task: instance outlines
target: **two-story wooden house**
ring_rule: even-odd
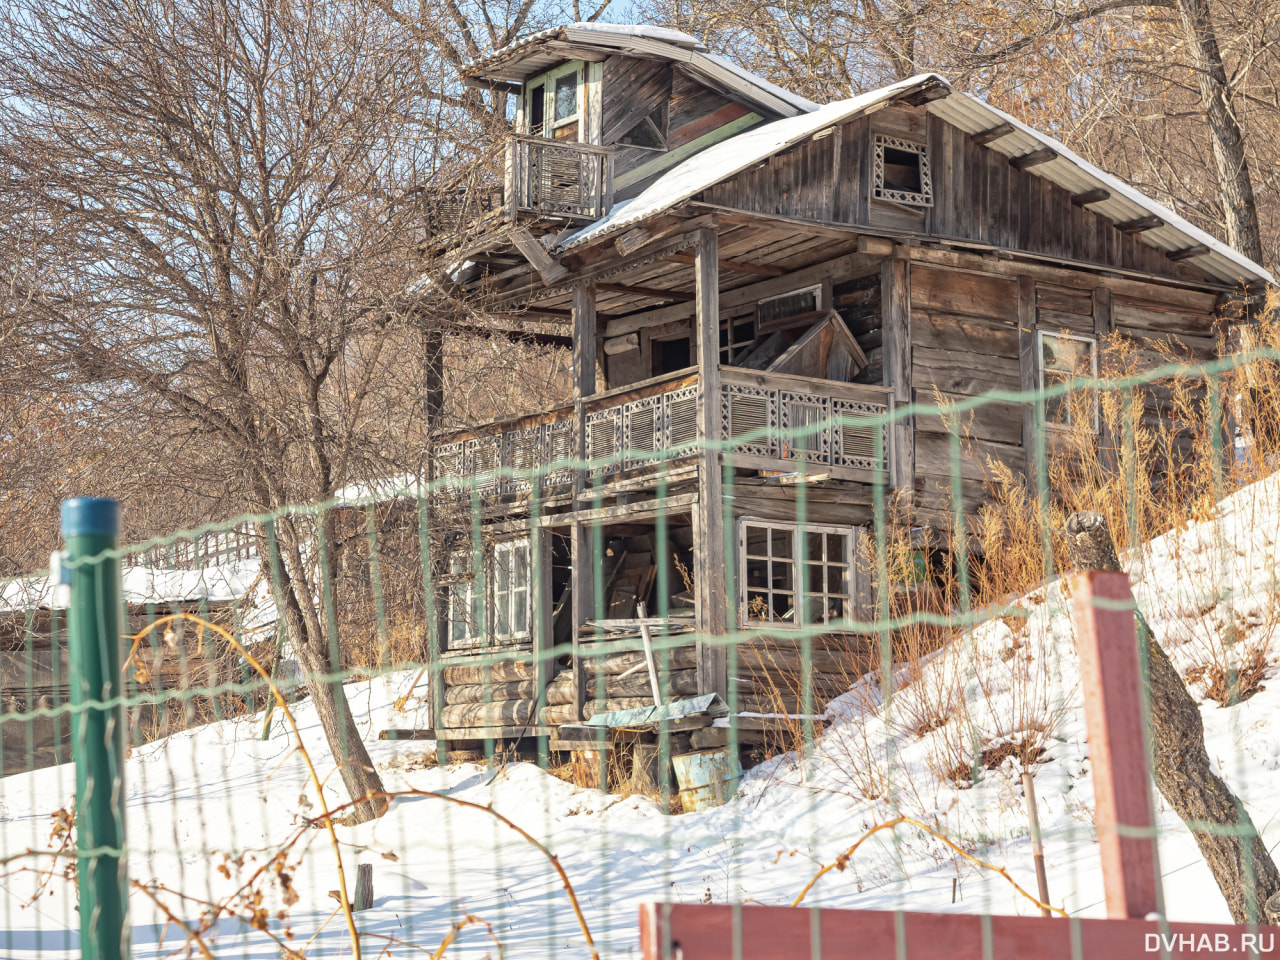
[[[532,35],[465,68],[464,82],[509,93],[517,103],[500,205],[442,238],[455,290],[493,314],[562,323],[572,336],[573,402],[437,436],[436,479],[467,488],[458,512],[480,511],[481,525],[461,524],[441,590],[441,643],[448,666],[435,686],[436,729],[443,737],[499,736],[648,701],[650,688],[637,658],[575,659],[566,673],[522,664],[529,651],[593,643],[593,621],[634,621],[640,603],[688,628],[690,645],[670,656],[667,696],[715,692],[753,710],[794,709],[803,697],[767,699],[774,660],[794,627],[839,636],[841,624],[872,617],[870,580],[859,552],[879,492],[905,492],[916,524],[949,522],[952,442],[939,418],[902,417],[883,427],[872,420],[911,403],[976,396],[994,388],[1028,390],[1097,368],[1099,337],[1117,330],[1139,341],[1174,335],[1199,356],[1212,357],[1224,300],[1272,281],[1265,270],[1044,135],[929,74],[820,106],[737,68],[682,33],[655,28],[576,23]],[[965,514],[981,505],[986,457],[1023,471],[1037,442],[1073,413],[1053,405],[1041,431],[1027,406],[992,404],[976,410],[961,468]],[[762,667],[728,674],[722,636],[759,628]],[[815,702],[835,692],[840,643],[818,642],[811,681]],[[570,459],[593,462],[530,476],[519,471]],[[469,658],[508,650],[506,663],[481,670]]]

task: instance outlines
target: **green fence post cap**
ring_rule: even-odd
[[[120,528],[120,510],[118,501],[107,498],[74,498],[63,501],[61,508],[61,527],[64,538],[85,535],[118,535]]]

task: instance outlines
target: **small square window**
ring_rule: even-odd
[[[917,206],[930,206],[934,203],[930,166],[925,146],[890,136],[876,134],[874,141],[873,198]]]

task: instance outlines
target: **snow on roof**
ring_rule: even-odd
[[[1088,204],[1088,208],[1118,224],[1154,215],[1163,225],[1141,232],[1141,241],[1168,252],[1203,246],[1205,251],[1186,259],[1226,283],[1276,282],[1267,270],[1130,185],[1096,167],[1053,138],[1035,130],[1010,115],[970,95],[950,90],[947,80],[935,74],[922,74],[860,95],[756,127],[709,147],[668,171],[635,198],[616,204],[605,217],[567,237],[558,249],[565,250],[596,239],[676,206],[706,189],[831,126],[841,123],[882,103],[929,84],[940,84],[950,91],[947,96],[930,101],[926,109],[971,135],[1009,123],[1013,131],[985,145],[1011,158],[1049,147],[1058,155],[1053,160],[1038,164],[1030,171],[1075,194],[1099,188],[1111,194],[1108,199]]]
[[[931,73],[918,75],[885,87],[817,108],[811,112],[758,126],[707,148],[670,170],[633,199],[616,204],[606,216],[568,237],[560,246],[562,250],[577,246],[661,212],[807,138],[905,93],[934,84],[947,84],[940,76]]]
[[[707,53],[705,46],[689,34],[661,27],[580,22],[546,29],[524,37],[462,67],[462,76],[517,83],[568,58],[562,50],[537,50],[547,40],[561,40],[586,46],[609,49],[678,63],[691,74],[774,112],[789,116],[817,109],[817,104],[745,70],[722,57]]]
[[[1084,159],[1055,139],[1030,127],[1016,118],[970,95],[953,92],[949,97],[930,102],[928,111],[969,134],[975,134],[1008,122],[1015,132],[992,141],[986,146],[1008,157],[1021,156],[1048,146],[1058,154],[1052,161],[1035,165],[1031,172],[1053,182],[1074,194],[1102,188],[1111,194],[1109,199],[1089,204],[1087,208],[1117,223],[1154,215],[1163,221],[1163,226],[1141,232],[1143,242],[1169,252],[1202,245],[1208,250],[1188,260],[1222,280],[1233,283],[1262,281],[1273,284],[1275,280],[1266,269],[1176,214],[1165,206]]]

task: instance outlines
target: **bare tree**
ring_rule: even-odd
[[[17,0],[4,11],[0,58],[1,259],[10,266],[7,324],[44,363],[45,375],[77,391],[77,402],[105,404],[173,456],[185,442],[222,465],[222,482],[254,510],[273,511],[330,499],[346,482],[391,471],[405,461],[393,426],[415,401],[388,372],[405,326],[424,323],[405,294],[426,269],[419,254],[423,185],[474,147],[433,50],[375,4],[329,0],[258,4],[224,0],[164,0],[144,5],[119,5],[106,0]],[[285,511],[275,523],[287,630],[347,789],[356,800],[382,788],[340,689],[337,625],[321,600],[337,561],[332,514]],[[377,815],[374,803],[363,803],[360,819]]]

